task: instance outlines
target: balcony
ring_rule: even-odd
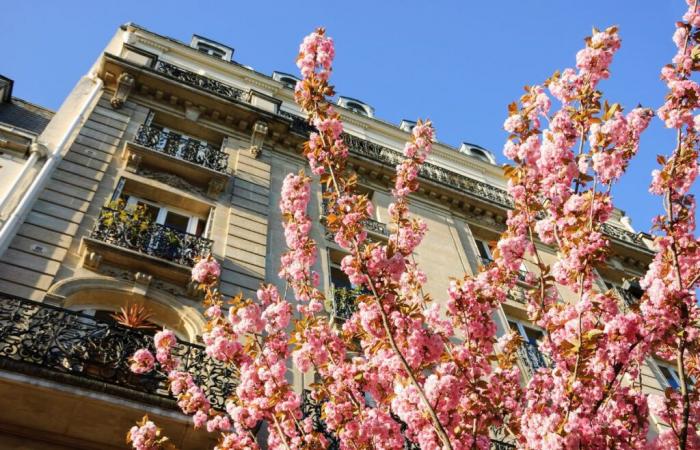
[[[136,143],[148,148],[172,157],[192,163],[216,171],[225,173],[228,166],[228,154],[215,148],[209,143],[186,137],[171,131],[166,131],[159,127],[155,126],[141,125],[137,133],[135,141]]]
[[[208,92],[217,96],[230,100],[238,101],[242,101],[246,93],[242,90],[213,79],[185,69],[164,61],[158,61],[155,67],[155,71],[169,78]]]
[[[528,376],[530,377],[534,375],[539,368],[547,368],[551,366],[549,359],[539,350],[537,344],[529,342],[523,342],[518,350],[518,354],[523,365],[526,370]]]
[[[305,389],[302,395],[302,404],[301,406],[303,417],[312,417],[314,429],[325,436],[329,444],[327,448],[330,450],[337,450],[341,447],[335,435],[329,431],[321,417],[323,403],[313,399],[310,394],[311,390]],[[404,450],[420,450],[420,446],[405,437],[405,433],[407,426],[400,418],[392,414],[392,418],[399,423],[401,430],[404,435]],[[516,450],[516,445],[500,440],[491,439],[491,443],[490,450]]]
[[[189,279],[190,268],[195,264],[196,259],[209,255],[214,241],[152,222],[128,209],[113,209],[104,207],[90,236],[83,239],[83,244],[87,249],[85,264],[88,268],[95,269],[103,260],[121,266],[125,266],[135,271],[142,271],[181,284],[186,283]]]
[[[208,196],[215,198],[224,190],[228,177],[227,171],[229,155],[208,143],[156,126],[151,126],[143,124],[139,129],[133,142],[126,142],[123,157],[126,162],[126,169],[137,173],[142,167],[146,167],[174,174],[196,186],[206,187]]]
[[[515,285],[509,289],[508,294],[508,299],[521,304],[526,305],[528,301],[528,293],[526,288],[520,285]]]
[[[42,303],[17,298],[1,297],[0,305],[0,369],[25,374],[164,407],[176,409],[174,399],[169,395],[166,376],[155,372],[138,375],[129,370],[129,359],[137,349],[145,347],[153,349],[152,337],[137,329],[129,328],[113,323],[99,320],[87,315]],[[223,409],[225,400],[235,389],[237,380],[233,372],[221,364],[208,358],[202,346],[179,341],[173,352],[182,361],[181,370],[189,372],[206,393],[213,406],[218,409]]]
[[[336,288],[334,285],[333,290],[332,303],[332,317],[337,320],[344,321],[349,319],[357,310],[357,297],[363,293],[358,289],[349,289],[340,287]]]
[[[388,225],[373,219],[367,219],[364,223],[364,228],[370,236],[373,235],[378,236],[382,238],[388,238],[390,235]],[[327,215],[327,202],[325,199],[322,204],[322,213],[324,216]],[[330,234],[326,232],[326,238],[332,241],[334,237]]]

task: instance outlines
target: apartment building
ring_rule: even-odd
[[[120,27],[85,77],[81,78],[56,114],[2,94],[0,117],[0,243],[0,447],[31,449],[123,449],[125,431],[145,413],[156,419],[179,449],[200,449],[212,444],[215,438],[193,428],[168,395],[163,375],[135,375],[128,371],[128,357],[148,340],[154,329],[123,326],[115,316],[122,309],[141,304],[151,315],[148,322],[173,329],[181,340],[177,350],[186,368],[205,386],[213,405],[221,407],[228,392],[235,387],[235,373],[207,359],[198,340],[205,323],[198,293],[188,276],[197,257],[211,254],[222,263],[221,292],[252,295],[262,281],[279,282],[277,276],[284,240],[277,206],[283,176],[306,167],[300,149],[310,130],[292,99],[296,76],[280,72],[265,75],[235,61],[234,48],[195,34],[189,44],[165,37],[130,23]],[[464,142],[458,149],[439,142],[421,172],[421,189],[411,200],[412,212],[427,222],[430,231],[415,256],[428,275],[427,290],[437,299],[443,298],[450,277],[474,272],[490,261],[492,244],[502,230],[511,204],[501,170],[492,151]],[[413,123],[407,119],[396,125],[377,118],[372,105],[342,94],[335,99],[347,128],[345,138],[351,150],[351,168],[359,174],[362,188],[376,205],[375,218],[366,224],[372,239],[385,240],[393,172]],[[653,256],[649,235],[636,232],[620,210],[604,228],[613,246],[607,266],[599,268],[601,290],[613,289],[628,308],[642,295],[636,282]],[[339,324],[353,312],[353,289],[338,266],[344,252],[328,239],[320,221],[313,231],[321,253],[318,269],[328,296],[327,312]],[[521,363],[525,379],[549,361],[536,348],[543,332],[528,322],[523,297],[528,287],[525,276],[494,318],[501,334],[514,329],[523,335]],[[650,359],[639,382],[650,392],[678,386],[673,367]],[[5,112],[8,103],[26,109],[36,116],[31,126],[12,123]],[[544,261],[553,262],[557,250],[541,244],[537,247]],[[321,191],[317,188],[311,214],[322,216]],[[293,373],[295,387],[301,390],[313,380]],[[24,140],[17,144],[4,136],[14,128]],[[573,292],[560,287],[563,302],[576,298]],[[0,93],[7,92],[10,81],[0,77]],[[512,449],[510,444],[496,440],[493,448]],[[526,260],[522,273],[537,269]]]

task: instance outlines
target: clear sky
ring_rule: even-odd
[[[376,107],[376,116],[396,124],[403,118],[432,118],[440,141],[457,147],[464,140],[492,149],[503,163],[502,148],[506,135],[502,128],[507,104],[521,96],[522,86],[541,82],[555,70],[574,66],[575,56],[592,27],[620,26],[623,44],[612,67],[612,78],[600,85],[610,102],[621,102],[628,110],[640,103],[655,109],[662,104],[665,88],[658,76],[661,67],[669,62],[675,50],[670,36],[686,5],[684,0],[611,0],[389,1],[235,1],[212,3],[201,1],[36,1],[28,0],[7,2],[0,15],[0,34],[3,44],[0,56],[0,73],[15,80],[15,95],[56,110],[79,77],[84,75],[119,25],[131,21],[156,32],[188,42],[193,32],[235,47],[234,60],[268,74],[275,70],[296,73],[294,61],[301,38],[317,26],[325,26],[336,42],[337,56],[333,80],[339,94],[358,98]],[[621,184],[615,190],[616,206],[629,213],[637,230],[647,230],[652,216],[660,212],[660,200],[647,195],[650,171],[657,166],[656,153],[668,153],[673,145],[673,136],[657,118],[642,140],[640,152]]]

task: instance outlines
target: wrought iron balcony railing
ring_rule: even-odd
[[[363,293],[357,289],[350,289],[338,287],[339,288],[333,287],[333,309],[332,314],[334,318],[341,320],[348,320],[357,310],[357,297]]]
[[[228,166],[228,154],[217,149],[208,143],[187,137],[171,131],[166,131],[159,127],[155,126],[150,126],[143,124],[139,129],[136,136],[135,141],[138,144],[161,153],[219,172],[225,172]]]
[[[292,122],[289,130],[305,136],[310,133],[315,131],[315,128],[307,122],[304,118],[292,113],[286,111],[280,110],[279,115],[288,119]]]
[[[526,304],[528,300],[528,296],[527,289],[519,285],[514,285],[508,292],[508,297],[512,300],[519,303]]]
[[[209,92],[216,95],[230,100],[243,101],[245,93],[243,90],[234,87],[221,82],[196,73],[164,61],[158,61],[155,67],[155,71],[160,73],[170,78],[183,83]]]
[[[166,376],[157,372],[139,375],[129,371],[129,359],[138,348],[153,348],[152,337],[139,330],[102,320],[77,312],[33,301],[2,296],[0,300],[0,368],[10,370],[154,404],[176,407],[168,392]],[[218,409],[223,409],[225,400],[234,390],[237,383],[237,375],[228,368],[209,358],[202,346],[179,341],[173,352],[181,361],[180,369],[189,372],[193,378],[205,391],[212,405]]]
[[[317,401],[312,398],[308,389],[305,389],[302,394],[302,403],[301,407],[304,417],[311,417],[313,424],[315,430],[322,433],[329,443],[328,450],[338,450],[340,446],[338,439],[327,427],[325,423],[322,419],[322,402]],[[405,433],[407,425],[392,413],[392,417],[399,423],[404,439],[404,450],[420,450],[420,446],[405,437]],[[501,440],[492,439],[490,450],[515,450],[516,446],[510,443],[505,442]]]
[[[367,219],[364,223],[364,228],[367,232],[372,233],[386,237],[387,237],[391,234],[387,225],[383,223],[373,219]],[[325,199],[322,203],[322,214],[327,216],[327,202]]]
[[[539,368],[546,368],[551,366],[551,364],[547,357],[541,352],[536,344],[528,342],[523,342],[518,351],[519,356],[527,371],[530,378]]]
[[[90,237],[107,243],[187,266],[193,266],[197,257],[203,257],[211,252],[213,241],[163,225],[146,221],[127,209],[113,209],[104,207],[92,232]]]

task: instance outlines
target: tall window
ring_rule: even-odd
[[[676,369],[673,365],[657,360],[656,359],[656,364],[663,379],[659,380],[661,384],[674,389],[679,390],[680,388],[680,377]],[[694,380],[687,376],[687,382],[690,386],[694,384]]]
[[[542,331],[533,327],[526,325],[519,321],[511,319],[509,319],[508,323],[511,330],[516,331],[523,339],[523,341],[536,347],[538,346],[544,336]]]
[[[199,236],[203,235],[206,229],[207,219],[193,215],[186,211],[169,206],[162,205],[131,195],[123,195],[127,208],[133,208],[137,206],[141,206],[145,208],[151,221],[168,227],[175,230]]]
[[[482,264],[486,265],[493,261],[493,259],[490,248],[487,242],[479,239],[476,239],[475,241],[478,253]]]

